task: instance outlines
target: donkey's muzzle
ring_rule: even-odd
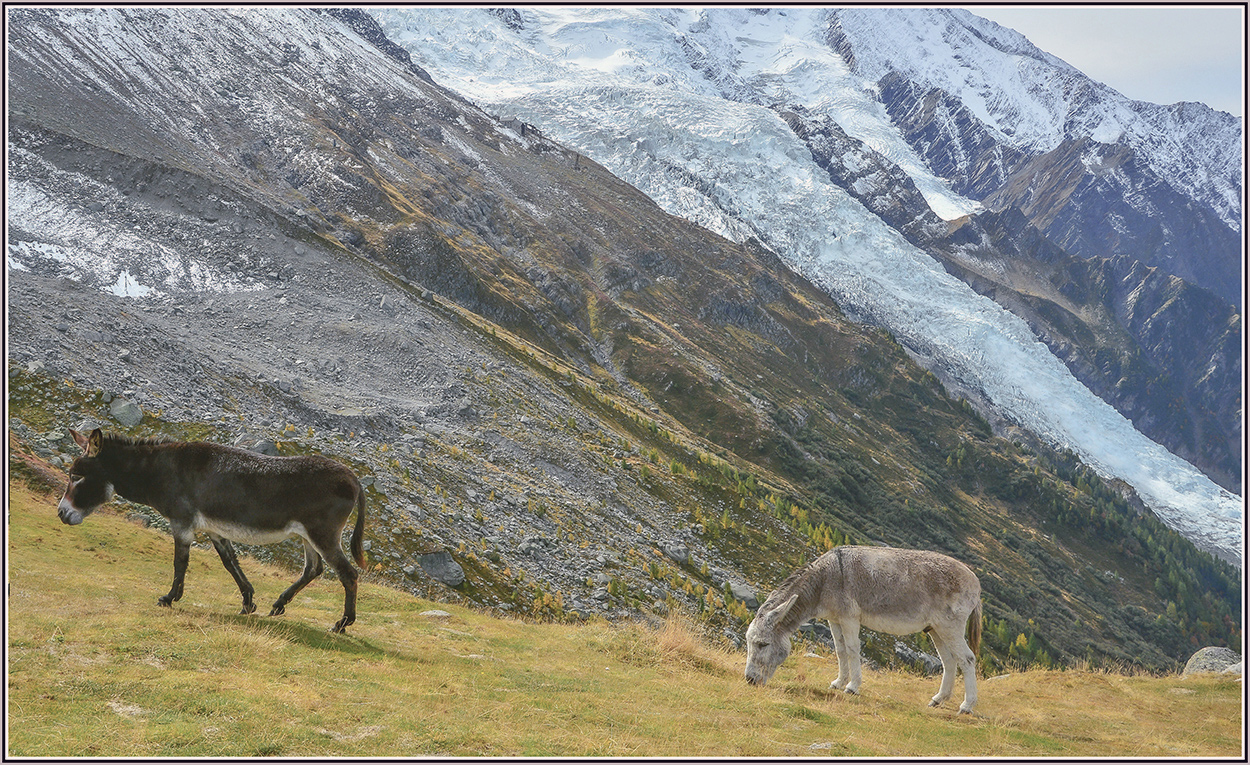
[[[58,516],[63,523],[67,525],[77,525],[82,523],[85,517],[82,512],[73,507],[63,500],[58,507]]]

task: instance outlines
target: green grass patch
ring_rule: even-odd
[[[211,548],[193,548],[184,599],[171,609],[156,606],[171,577],[172,544],[162,535],[103,509],[78,528],[62,526],[55,517],[55,498],[15,483],[10,488],[8,683],[9,757],[77,757],[742,756],[1136,756],[1233,757],[1241,752],[1241,684],[1221,677],[1130,677],[1099,673],[1030,671],[983,682],[977,714],[969,718],[925,706],[939,680],[905,672],[867,672],[859,697],[829,691],[837,660],[794,653],[766,688],[749,687],[742,679],[744,655],[707,644],[693,625],[675,617],[659,630],[637,625],[531,623],[413,597],[365,577],[360,590],[358,622],[343,636],[327,632],[342,608],[342,588],[329,576],[313,583],[277,618],[237,614],[239,594]],[[262,606],[290,583],[296,573],[246,557],[242,562]],[[434,607],[452,614],[443,620],[420,615]]]

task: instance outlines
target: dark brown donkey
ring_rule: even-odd
[[[292,598],[323,571],[323,558],[334,568],[346,591],[344,613],[332,630],[341,633],[354,622],[358,575],[341,548],[341,535],[354,506],[357,517],[350,545],[357,564],[363,567],[364,494],[356,475],[343,465],[321,456],[272,457],[218,444],[133,439],[95,429],[88,437],[72,429],[70,433],[85,452],[69,468],[69,483],[58,508],[61,522],[75,526],[116,493],[129,500],[153,507],[169,520],[174,542],[174,577],[171,591],[157,600],[165,607],[180,599],[195,531],[204,530],[242,593],[244,614],[255,612],[254,590],[242,572],[230,540],[248,544],[270,544],[298,535],[304,542],[305,564],[302,576],[275,601],[269,616],[281,615]]]

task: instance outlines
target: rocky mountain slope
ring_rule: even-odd
[[[998,662],[1114,660],[1167,668],[1192,652],[1188,643],[1236,641],[1240,611],[1236,571],[1176,534],[1070,455],[1006,441],[911,359],[889,334],[849,320],[829,297],[756,242],[735,243],[669,214],[598,164],[520,121],[495,118],[435,84],[362,15],[289,9],[9,9],[8,422],[17,444],[63,465],[75,455],[65,427],[97,425],[134,434],[206,438],[287,453],[321,451],[351,464],[370,489],[369,558],[375,574],[442,597],[540,617],[599,614],[621,619],[687,606],[736,641],[750,616],[749,605],[803,561],[844,540],[942,549],[972,563],[982,575],[988,617],[986,649]],[[298,558],[295,545],[283,545],[277,558]],[[873,649],[895,661],[892,643]]]
[[[1152,355],[1105,305],[1079,306],[1062,296],[1063,272],[1028,286],[1026,297],[1054,301],[1077,319],[1028,311],[1031,326],[950,275],[977,272],[947,265],[954,255],[965,261],[1001,261],[1045,238],[1018,213],[980,222],[981,204],[959,195],[931,171],[890,120],[877,92],[826,39],[834,17],[819,9],[742,10],[552,9],[507,13],[479,10],[393,9],[375,11],[385,30],[437,78],[505,117],[523,120],[584,151],[645,192],[664,208],[740,242],[756,238],[859,318],[889,329],[911,354],[1003,427],[1019,426],[1050,445],[1075,451],[1105,477],[1127,481],[1170,525],[1235,562],[1240,560],[1242,500],[1148,438],[1074,376],[1091,368],[1069,352],[1069,369],[1037,336],[1111,358],[1092,381],[1129,413],[1160,401],[1151,387],[1158,375],[1116,374],[1115,368]],[[1215,412],[1240,394],[1229,397],[1193,397],[1141,420],[1177,447],[1227,471],[1238,464],[1225,447],[1238,444],[1240,406]],[[1239,360],[1212,363],[1209,353],[1228,324],[1203,328],[1191,368],[1212,369],[1237,392]],[[1192,411],[1215,423],[1201,450],[1186,442]],[[1186,425],[1174,434],[1159,422],[1170,418]],[[935,65],[922,44],[915,53],[921,59]],[[1019,264],[1020,272],[1054,271]],[[919,195],[930,209],[914,208]]]

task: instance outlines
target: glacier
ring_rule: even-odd
[[[774,250],[787,264],[830,293],[849,315],[883,326],[926,365],[976,391],[1000,415],[1025,427],[1056,447],[1072,450],[1102,476],[1125,480],[1163,521],[1202,547],[1240,566],[1243,540],[1243,498],[1216,485],[1195,468],[1138,432],[1128,420],[1080,384],[1021,320],[951,275],[832,181],[772,107],[798,104],[835,120],[842,129],[904,169],[936,214],[948,220],[980,212],[980,205],[955,193],[928,169],[890,122],[870,80],[854,73],[824,41],[829,11],[799,8],[769,10],[547,7],[498,12],[483,9],[369,8],[386,33],[439,82],[500,117],[519,119],[596,161],[650,196],[664,209],[738,242],[753,236]],[[1013,54],[1059,66],[1016,34],[971,17]],[[1034,116],[1020,140],[1045,142],[1043,127],[1054,122],[1039,101],[1023,99]],[[1119,112],[1099,117],[1098,130],[1112,130],[1111,117],[1130,118]],[[1014,81],[1000,72],[998,86]]]

